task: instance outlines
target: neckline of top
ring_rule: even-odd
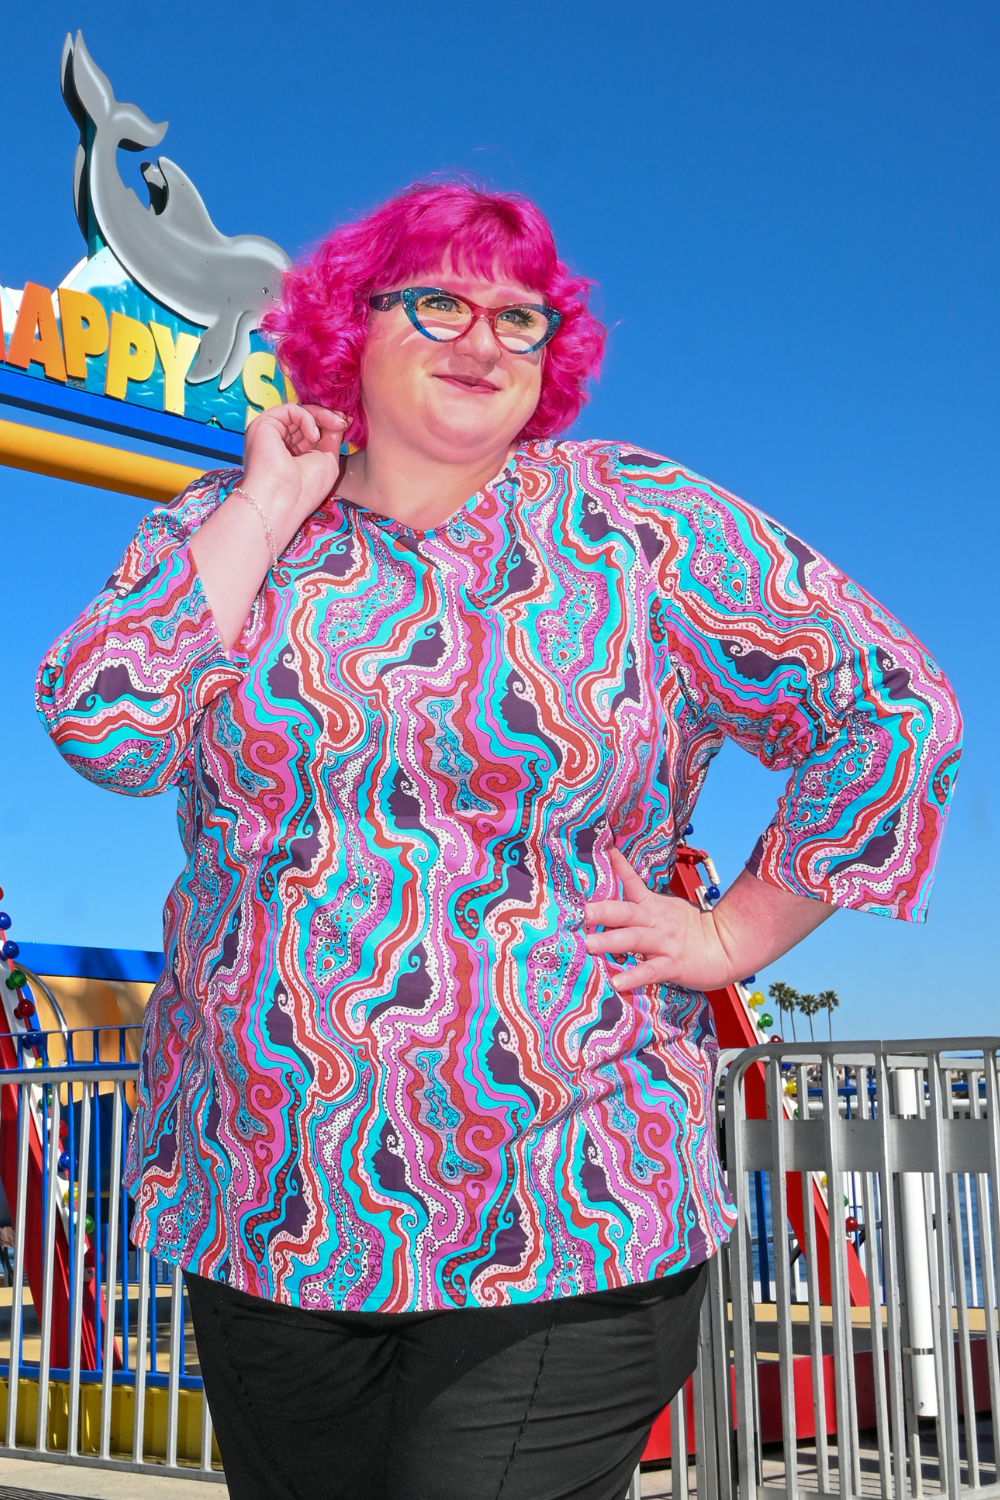
[[[383,516],[345,496],[335,494],[329,497],[337,503],[348,506],[362,518],[366,518],[381,530],[392,529],[399,532],[419,537],[434,538],[445,532],[456,519],[475,510],[485,495],[496,490],[505,481],[518,479],[518,460],[525,444],[519,442],[499,473],[472,496],[451,515],[435,527],[423,529],[412,527],[393,518]]]

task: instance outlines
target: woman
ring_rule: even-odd
[[[959,716],[945,678],[903,628],[842,574],[766,517],[678,465],[620,443],[553,440],[578,413],[604,341],[538,210],[522,199],[444,185],[414,189],[334,234],[287,281],[265,325],[302,400],[266,411],[248,428],[245,469],[211,473],[145,519],[113,580],[42,664],[39,708],[62,754],[96,783],[142,796],[177,786],[187,863],[165,906],[166,971],[150,1002],[129,1163],[137,1242],[185,1267],[201,1360],[232,1495],[470,1499],[622,1496],[655,1417],[691,1371],[706,1265],[734,1222],[709,1128],[715,1044],[705,994],[775,960],[842,905],[922,920],[958,750]],[[707,913],[665,894],[677,845],[711,760],[726,734],[791,779],[743,874]]]

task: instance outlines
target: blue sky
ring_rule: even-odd
[[[600,283],[598,304],[612,331],[604,377],[575,432],[631,440],[680,460],[756,503],[836,561],[911,626],[953,678],[966,719],[967,751],[926,927],[842,912],[764,977],[840,993],[839,1036],[950,1036],[1000,1031],[994,947],[998,890],[997,713],[992,608],[999,551],[997,415],[1000,12],[987,4],[595,3],[469,5],[347,0],[336,6],[92,4],[37,1],[8,13],[0,181],[0,282],[56,284],[84,251],[69,199],[76,132],[57,91],[62,37],[78,27],[119,94],[171,126],[161,150],[186,169],[224,232],[264,232],[295,254],[337,223],[418,177],[455,168],[533,196],[550,216],[564,258]],[[142,802],[97,791],[63,766],[34,718],[30,689],[40,654],[104,582],[141,514],[141,502],[0,469],[2,704],[0,723],[0,876],[17,935],[30,940],[158,947],[160,902],[181,858],[170,798]],[[696,816],[696,836],[731,881],[770,815],[780,787],[751,759],[728,747],[716,764]]]

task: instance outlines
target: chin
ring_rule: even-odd
[[[464,412],[452,410],[429,413],[425,430],[435,443],[444,449],[470,456],[477,451],[484,451],[513,440],[509,421],[490,420],[487,412]]]

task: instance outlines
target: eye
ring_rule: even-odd
[[[519,329],[530,329],[539,316],[533,309],[526,307],[507,308],[499,317],[498,321],[507,326]]]
[[[440,293],[420,298],[418,305],[421,311],[426,310],[450,313],[458,311],[463,309],[463,304],[455,297],[445,293]]]

